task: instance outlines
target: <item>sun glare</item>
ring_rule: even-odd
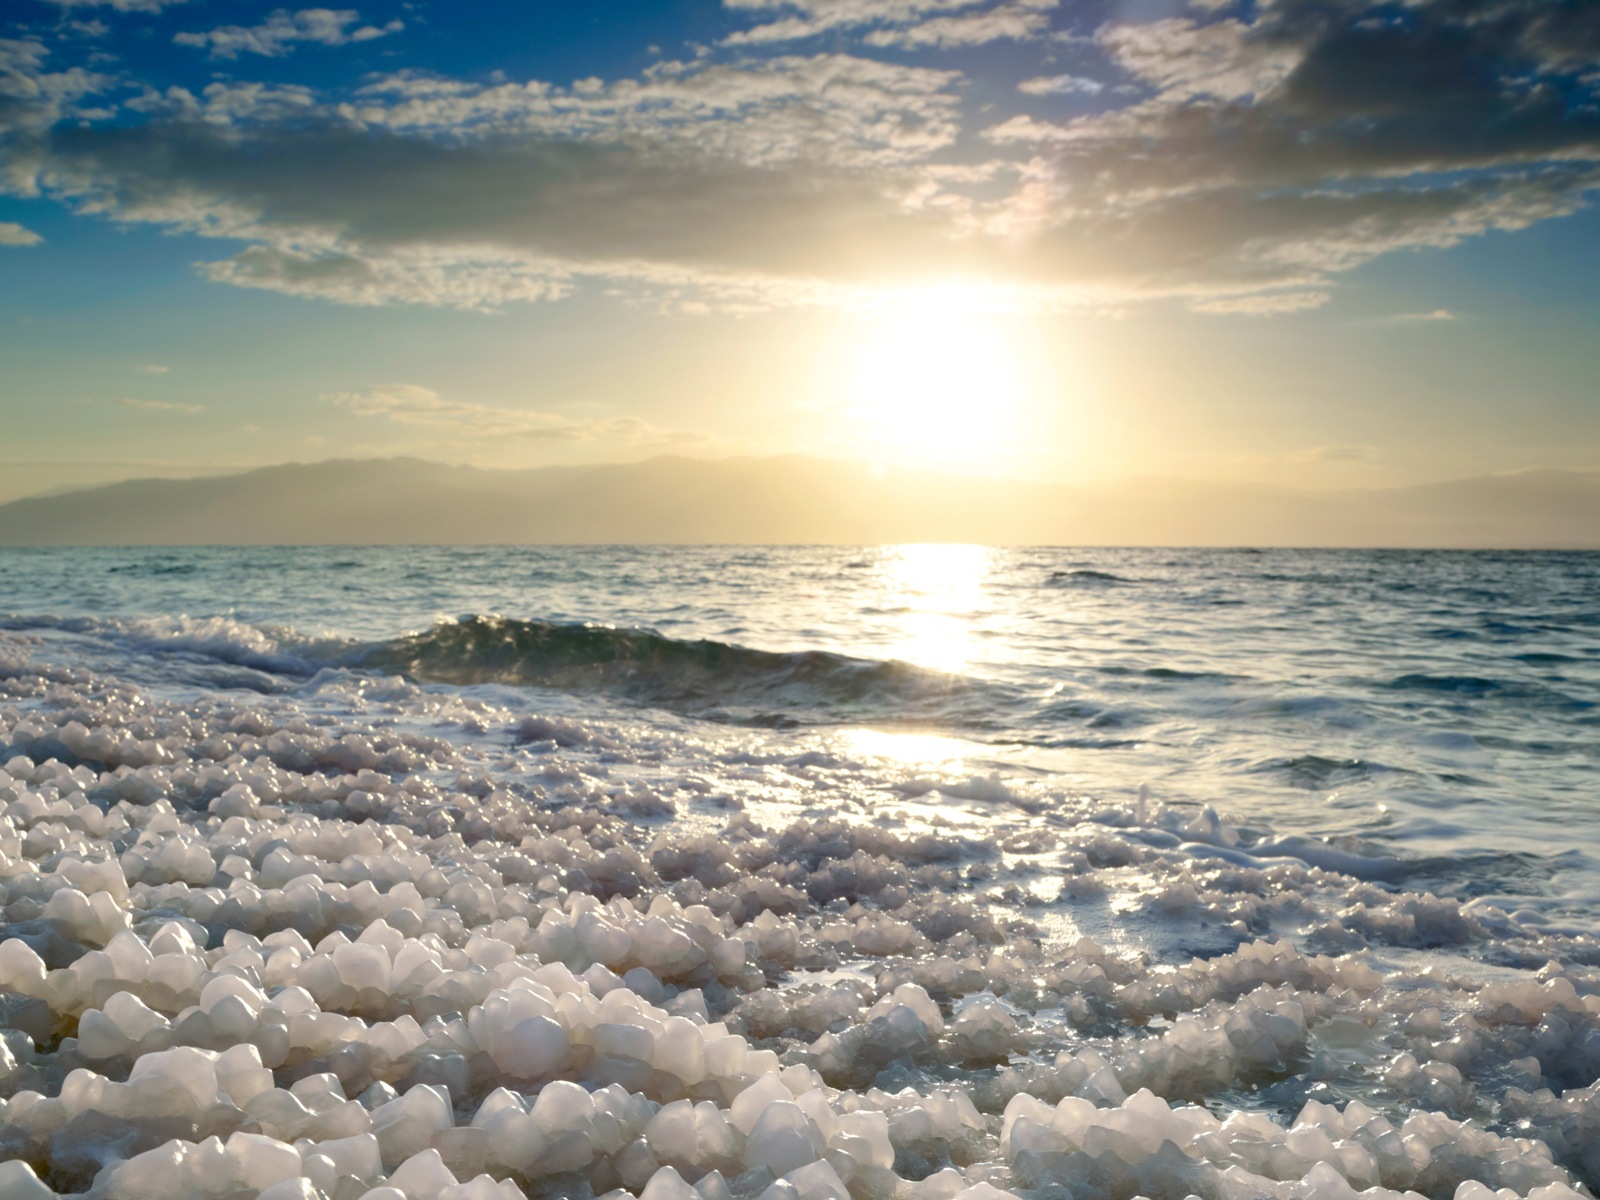
[[[854,433],[876,460],[904,465],[987,470],[1001,466],[1016,449],[1025,410],[1039,388],[1034,354],[1017,332],[1015,317],[984,301],[983,293],[956,288],[917,292],[871,316],[845,357],[845,398]]]
[[[889,656],[939,670],[958,673],[966,668],[977,652],[972,613],[982,605],[985,585],[992,566],[993,552],[986,546],[953,544],[900,545],[878,566],[884,607],[899,611],[898,635],[888,648]]]

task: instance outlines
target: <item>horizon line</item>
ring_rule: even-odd
[[[930,476],[1017,486],[1093,490],[1153,482],[1257,491],[1309,497],[1388,492],[1534,475],[1564,475],[1600,479],[1600,468],[1536,465],[1398,483],[1376,483],[1334,487],[1303,487],[1264,481],[1150,473],[1092,477],[1086,481],[965,471],[945,466],[912,466],[901,463],[876,463],[866,458],[791,452],[708,455],[664,453],[641,458],[567,464],[549,463],[523,467],[491,466],[404,454],[294,459],[187,474],[129,476],[104,482],[48,488],[0,501],[0,509],[31,501],[50,500],[140,483],[187,483],[234,478],[291,468],[410,463],[449,469],[507,475],[551,471],[578,472],[642,466],[661,462],[712,463],[798,461],[853,466],[877,477],[892,474]],[[119,460],[38,460],[0,459],[0,467],[91,466],[112,465]],[[132,466],[142,460],[125,460]]]

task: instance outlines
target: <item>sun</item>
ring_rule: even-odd
[[[1038,401],[1036,349],[1028,344],[1014,315],[1000,309],[982,293],[958,287],[912,292],[866,317],[844,354],[844,402],[853,435],[876,461],[903,465],[988,470],[999,468],[1017,451],[1025,411]]]

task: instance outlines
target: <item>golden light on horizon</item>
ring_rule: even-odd
[[[906,295],[868,318],[864,328],[844,352],[845,401],[854,432],[875,460],[903,465],[990,471],[999,467],[1016,449],[1028,410],[1038,405],[1041,388],[1037,348],[1027,344],[1013,318],[979,288],[952,286],[926,289]]]

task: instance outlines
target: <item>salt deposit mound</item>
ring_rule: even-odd
[[[512,1200],[520,1196],[637,1196],[647,1200],[991,1200],[1005,1195],[1105,1200],[1577,1197],[1600,1177],[1600,946],[1579,931],[1553,932],[1535,917],[1404,890],[1390,864],[1309,844],[1251,842],[1219,815],[1152,804],[1118,808],[1001,780],[901,780],[898,801],[926,815],[896,822],[838,818],[868,785],[824,756],[763,757],[759,730],[710,760],[688,739],[515,710],[504,701],[333,672],[290,694],[161,695],[51,658],[14,635],[0,645],[0,1200],[76,1195],[118,1200]],[[1000,805],[1015,817],[997,838],[939,819],[940,804]],[[1205,930],[1207,954],[1163,954],[1138,929]],[[1068,898],[1106,915],[1099,942],[1059,918]]]

